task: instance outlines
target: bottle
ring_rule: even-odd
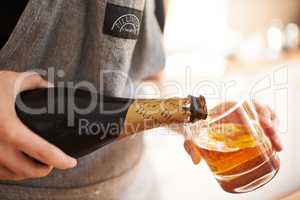
[[[193,122],[206,119],[207,113],[205,99],[203,96],[197,97],[190,96],[185,98],[157,99],[131,99],[106,96],[81,89],[75,89],[69,88],[57,87],[53,88],[39,89],[20,93],[16,99],[16,111],[17,115],[23,123],[35,133],[58,147],[69,155],[78,158],[86,155],[108,144],[144,130],[151,129],[172,124],[179,124]]]

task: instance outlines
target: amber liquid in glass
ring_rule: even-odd
[[[252,191],[262,186],[270,181],[276,174],[279,169],[279,160],[276,154],[272,149],[270,142],[267,138],[263,138],[259,141],[251,135],[245,126],[237,124],[232,124],[221,124],[211,127],[208,132],[208,142],[206,146],[198,147],[203,157],[210,168],[215,175],[216,179],[224,190],[231,193],[240,193]],[[262,131],[258,129],[257,131]]]

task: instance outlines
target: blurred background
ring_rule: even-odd
[[[298,133],[300,92],[300,52],[299,48],[300,32],[300,0],[294,0],[168,0],[168,7],[164,32],[164,41],[167,54],[166,80],[172,81],[186,86],[188,80],[192,86],[202,81],[209,81],[217,86],[227,81],[234,81],[236,86],[229,98],[240,97],[242,91],[252,90],[258,100],[272,107],[276,112],[281,122],[279,132],[281,138],[284,145],[284,151],[280,153],[281,167],[279,174],[268,184],[262,188],[251,193],[236,195],[225,193],[214,179],[212,174],[204,162],[197,166],[193,165],[183,148],[183,139],[175,134],[163,134],[159,130],[152,134],[146,134],[146,143],[147,147],[145,160],[149,160],[154,169],[157,180],[155,185],[160,191],[161,199],[166,200],[196,199],[207,200],[217,199],[222,200],[283,200],[300,200],[300,195],[296,193],[300,190],[300,155],[298,146],[300,145],[300,134]],[[187,94],[196,94],[191,87],[185,87],[183,96]],[[199,92],[207,96],[209,92],[203,90]]]
[[[187,66],[195,67],[205,75],[219,75],[232,68],[252,68],[262,63],[265,66],[278,64],[285,59],[297,59],[300,57],[299,46],[300,0],[219,0],[203,1],[187,0],[183,1],[177,0],[169,0],[168,7],[165,31],[165,43],[167,52],[169,57],[167,66],[173,69],[174,67]]]

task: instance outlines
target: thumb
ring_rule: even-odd
[[[201,156],[200,152],[195,145],[191,140],[186,140],[184,143],[184,147],[187,153],[190,155],[192,160],[195,165],[199,164],[201,160],[202,156]]]

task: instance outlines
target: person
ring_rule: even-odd
[[[129,85],[128,77],[137,82],[162,72],[165,61],[164,52],[161,42],[162,34],[154,13],[154,0],[124,0],[120,1],[112,0],[107,1],[97,0],[84,1],[80,0],[32,0],[24,1],[10,0],[5,6],[1,6],[0,18],[2,27],[0,33],[0,40],[2,47],[0,53],[0,178],[0,199],[11,200],[61,199],[84,200],[107,199],[124,199],[126,192],[139,172],[139,165],[143,151],[142,137],[137,137],[110,145],[78,160],[67,155],[59,149],[39,137],[25,126],[17,117],[14,107],[16,94],[20,92],[43,87],[48,87],[53,84],[44,79],[52,68],[57,75],[52,83],[89,81],[102,93],[114,96],[127,96],[126,92]],[[198,163],[201,158],[191,141],[186,141],[184,145],[194,162]],[[267,126],[268,132],[276,150],[282,149],[272,126]],[[28,71],[37,69],[47,71],[43,76]],[[18,90],[16,91],[17,81],[24,77]]]

